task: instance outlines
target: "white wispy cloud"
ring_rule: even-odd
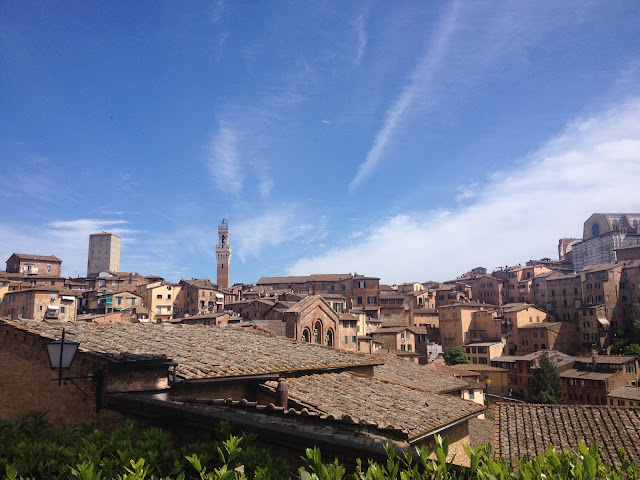
[[[428,90],[447,51],[456,25],[459,7],[459,2],[454,2],[443,17],[431,36],[430,42],[425,54],[421,58],[401,92],[386,113],[382,128],[377,132],[373,144],[364,161],[359,166],[356,174],[349,184],[349,192],[355,191],[372,172],[380,161],[387,145],[395,131],[411,107],[417,96]]]
[[[472,182],[471,184],[459,186],[457,190],[459,192],[456,196],[456,201],[459,203],[464,203],[476,197],[477,193],[476,192],[478,185],[476,182]]]
[[[0,236],[4,239],[0,248],[0,258],[8,258],[13,253],[30,253],[46,255],[55,255],[63,260],[62,269],[65,276],[85,275],[87,266],[89,235],[104,230],[120,236],[123,244],[141,232],[127,227],[129,222],[121,220],[81,219],[73,220],[55,220],[44,224],[30,225],[16,225],[0,224]]]
[[[243,183],[243,173],[240,167],[240,159],[238,151],[239,133],[227,122],[221,121],[217,131],[210,143],[209,148],[208,167],[211,176],[217,189],[226,192],[238,195],[242,189]]]
[[[617,106],[571,123],[558,135],[547,142],[513,169],[493,174],[478,186],[473,202],[444,214],[445,210],[427,210],[413,214],[395,215],[369,229],[368,235],[353,239],[353,243],[295,262],[288,270],[289,274],[305,274],[335,271],[356,271],[379,276],[386,282],[445,280],[481,264],[490,269],[508,264],[522,263],[531,258],[556,257],[558,238],[580,236],[583,222],[593,212],[638,212],[638,199],[633,195],[640,181],[640,97],[635,97]]]
[[[303,244],[320,241],[326,236],[328,219],[324,216],[313,219],[310,214],[300,213],[296,207],[283,205],[273,211],[269,211],[256,216],[244,218],[233,225],[233,232],[234,252],[243,263],[250,257],[258,258],[267,248],[282,247],[298,243]]]
[[[355,64],[360,65],[366,50],[368,39],[365,27],[365,18],[361,15],[356,18],[354,22],[354,26],[356,37],[356,49]]]

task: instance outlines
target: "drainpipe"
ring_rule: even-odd
[[[278,384],[276,391],[276,405],[279,407],[284,407],[285,410],[288,409],[288,387],[286,383],[281,380]]]

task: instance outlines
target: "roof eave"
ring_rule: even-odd
[[[408,439],[408,442],[410,446],[415,444],[421,441],[430,436],[432,436],[442,431],[466,421],[476,417],[487,409],[483,406],[482,409],[441,426]]]

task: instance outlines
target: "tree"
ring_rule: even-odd
[[[455,347],[449,351],[444,357],[446,365],[468,364],[471,363],[466,354],[464,349],[461,347]]]
[[[559,375],[555,365],[549,356],[548,352],[544,352],[539,358],[538,363],[538,368],[533,369],[533,376],[531,385],[529,389],[530,398],[533,403],[560,404],[564,403],[564,393],[563,382]]]
[[[630,344],[624,347],[623,354],[626,355],[640,355],[640,345],[636,343],[632,344]]]

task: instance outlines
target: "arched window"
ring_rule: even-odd
[[[544,350],[546,349],[546,344],[541,344],[541,349]]]
[[[591,229],[592,237],[595,237],[599,236],[600,232],[599,224],[596,221],[594,224],[593,222]]]
[[[619,227],[618,223],[615,219],[612,223],[613,231],[618,231]]]
[[[311,339],[311,332],[309,328],[305,328],[303,331],[302,336],[301,338],[303,342],[308,343],[310,343]]]
[[[334,333],[332,329],[327,330],[326,341],[327,346],[332,347],[334,346]]]
[[[314,337],[314,343],[318,344],[322,344],[323,336],[322,328],[322,324],[320,320],[317,320],[315,324],[313,333]]]

